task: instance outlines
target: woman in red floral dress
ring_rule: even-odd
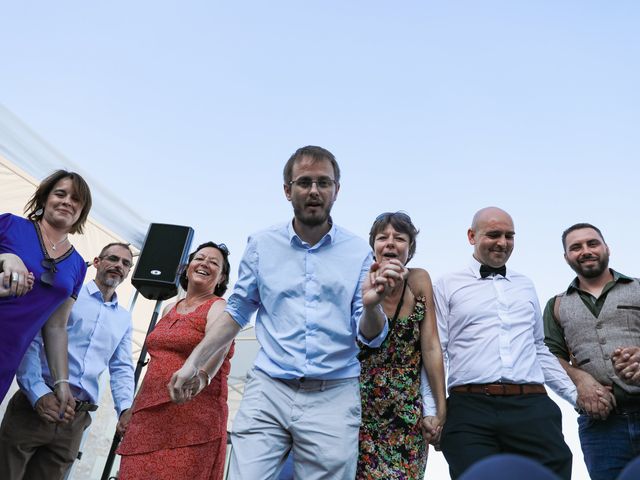
[[[188,265],[180,280],[187,293],[184,299],[165,308],[164,315],[147,339],[147,344],[151,359],[143,383],[132,408],[122,415],[133,414],[118,452],[122,457],[119,480],[173,480],[178,479],[201,480],[221,480],[224,472],[228,408],[227,403],[227,379],[230,369],[230,359],[233,354],[233,344],[228,352],[222,351],[208,362],[204,369],[194,373],[194,393],[202,390],[192,401],[178,405],[171,401],[167,388],[172,373],[181,367],[194,348],[202,339],[211,322],[224,310],[226,303],[221,297],[227,289],[230,267],[226,245],[209,242],[199,246],[190,256]],[[215,371],[222,365],[212,380],[208,372]]]

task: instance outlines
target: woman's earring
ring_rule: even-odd
[[[35,216],[40,217],[42,216],[44,211],[42,207],[40,207],[34,212]]]

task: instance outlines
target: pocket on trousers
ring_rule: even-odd
[[[580,414],[577,419],[578,427],[579,432],[583,432],[588,430],[592,427],[593,427],[596,421],[595,419],[585,414]]]
[[[361,423],[362,410],[359,381],[353,384],[354,392],[354,396],[355,398],[352,404],[352,408],[350,409],[350,413],[352,418],[354,422],[356,422],[359,427]]]
[[[247,375],[243,396],[237,413],[233,421],[232,430],[238,433],[250,431],[252,428],[254,419],[259,417],[260,410],[264,408],[264,385],[261,385],[262,379],[257,376],[254,369],[250,369]]]

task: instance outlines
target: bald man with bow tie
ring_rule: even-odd
[[[467,233],[469,242],[473,247],[473,255],[466,267],[443,277],[434,284],[434,291],[439,332],[448,369],[448,417],[441,436],[441,448],[449,464],[451,477],[456,479],[475,462],[495,454],[512,453],[524,455],[538,461],[566,480],[571,478],[572,453],[563,439],[560,408],[547,396],[544,383],[575,407],[576,389],[570,379],[544,343],[542,317],[535,288],[529,279],[505,266],[514,248],[515,229],[512,218],[507,212],[495,207],[486,207],[477,212]]]

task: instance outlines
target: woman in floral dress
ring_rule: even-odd
[[[361,375],[362,419],[359,438],[360,450],[356,478],[360,480],[376,479],[393,480],[424,479],[429,442],[437,442],[446,415],[444,369],[441,348],[437,331],[431,280],[425,269],[411,268],[405,282],[395,285],[393,293],[384,299],[382,306],[389,320],[389,334],[378,349],[361,345]],[[417,230],[405,212],[388,212],[378,216],[371,229],[369,239],[378,263],[391,262],[406,265],[415,253]],[[430,404],[435,403],[435,412],[428,412],[424,418],[420,390],[420,375],[423,366],[434,396]]]

